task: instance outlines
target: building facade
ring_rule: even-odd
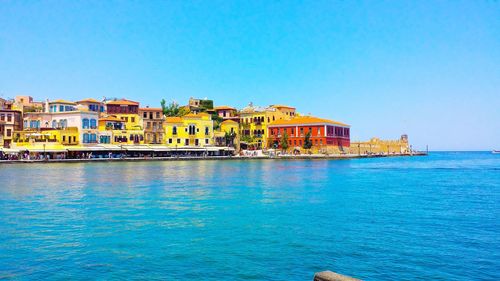
[[[79,135],[78,142],[81,144],[92,144],[98,142],[98,123],[99,115],[97,112],[81,111],[76,110],[72,111],[68,111],[47,113],[45,112],[41,113],[37,112],[27,113],[24,116],[24,129],[32,131],[39,131],[43,129],[64,129],[72,127],[77,128]]]
[[[309,135],[309,139],[312,146],[311,149],[313,152],[336,153],[348,152],[350,145],[350,126],[340,122],[309,116],[301,116],[288,120],[278,120],[272,123],[268,127],[269,134],[268,141],[268,146],[275,148],[282,148],[283,135],[286,134],[286,138],[288,143],[288,149],[298,150],[302,150],[306,142],[306,136]]]
[[[251,146],[257,148],[268,148],[267,138],[268,140],[268,133],[267,126],[273,122],[280,120],[291,120],[295,114],[295,109],[291,107],[281,106],[287,110],[285,112],[276,107],[271,106],[263,108],[264,107],[256,107],[251,104],[239,112],[240,118],[240,130],[241,142],[246,144],[247,146]],[[293,115],[289,114],[293,111]]]
[[[166,145],[172,147],[198,147],[213,146],[213,139],[214,135],[213,128],[213,121],[210,114],[203,113],[195,114],[191,113],[181,117],[167,117],[164,124],[165,140]]]
[[[106,111],[108,115],[112,115],[117,117],[125,121],[125,125],[127,130],[142,130],[142,121],[139,115],[139,103],[137,102],[124,99],[120,100],[107,101],[106,105]]]
[[[101,114],[105,114],[105,108],[106,108],[104,103],[91,98],[86,99],[82,100],[76,102],[76,105],[77,109],[85,111],[97,112]]]
[[[23,127],[22,116],[22,112],[17,110],[5,109],[0,109],[0,146],[4,147],[9,148],[12,142],[15,131],[20,131]]]
[[[164,143],[164,129],[163,125],[165,119],[163,114],[163,110],[160,108],[151,108],[148,107],[144,108],[139,108],[139,115],[143,121],[144,135],[144,144],[159,144]]]

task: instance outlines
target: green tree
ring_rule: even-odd
[[[211,115],[212,117],[213,122],[214,120],[214,130],[216,130],[220,128],[220,124],[224,121],[222,117],[221,117],[216,113],[215,113]]]
[[[289,147],[288,140],[288,136],[286,132],[287,131],[285,131],[282,136],[281,139],[281,147],[283,151],[287,151],[288,147]]]
[[[311,132],[309,131],[308,131],[305,137],[303,148],[306,149],[310,149],[312,146],[311,136]]]
[[[162,110],[164,115],[168,117],[183,116],[190,112],[184,107],[180,107],[176,102],[172,102],[167,105],[165,99],[163,99],[161,100],[161,104]]]

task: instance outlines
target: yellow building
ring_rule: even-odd
[[[195,114],[191,113],[180,117],[167,117],[164,123],[165,140],[168,147],[199,147],[212,146],[214,134],[213,129],[213,123],[211,115],[204,113]]]
[[[61,152],[61,153],[65,152],[68,146],[75,146],[79,144],[79,132],[77,127],[69,127],[65,128],[50,128],[38,130],[33,130],[15,131],[12,148],[22,151],[39,152]]]
[[[116,116],[110,115],[99,119],[98,134],[99,143],[104,144],[144,144],[144,133],[142,129],[128,129],[126,126],[126,121]]]
[[[406,154],[411,153],[411,147],[409,144],[407,135],[402,135],[400,139],[396,140],[382,140],[376,137],[372,138],[368,141],[360,142],[351,142],[350,149],[350,153],[353,154],[369,155],[372,154]]]
[[[125,122],[125,128],[128,130],[143,130],[143,122],[139,114],[139,103],[132,101],[123,99],[119,100],[108,101],[106,104],[106,111],[108,115],[112,115],[117,117],[121,119]]]
[[[278,120],[291,120],[295,115],[295,108],[282,105],[276,105],[263,108],[264,107],[256,107],[251,103],[239,112],[240,118],[240,134],[241,142],[246,144],[248,146],[252,146],[258,148],[267,148],[267,126],[271,123]]]
[[[214,133],[215,145],[218,146],[227,146],[234,147],[237,152],[240,148],[240,136],[239,123],[235,121],[231,120],[224,120],[220,125],[219,130]]]

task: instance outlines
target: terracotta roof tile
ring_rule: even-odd
[[[349,126],[349,125],[336,121],[309,116],[299,116],[301,117],[296,117],[290,120],[278,120],[273,122],[269,124],[269,126],[290,125],[312,124],[329,124],[343,126]]]

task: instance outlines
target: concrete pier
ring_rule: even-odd
[[[319,272],[314,275],[314,277],[313,281],[360,281],[362,280],[358,279],[343,275],[330,271],[322,271],[324,272]]]

